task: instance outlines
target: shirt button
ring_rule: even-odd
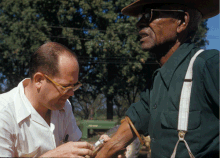
[[[155,105],[154,103],[153,108],[156,109],[157,107],[156,103]]]

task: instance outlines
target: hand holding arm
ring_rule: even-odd
[[[105,143],[101,150],[97,153],[96,158],[103,158],[103,157],[107,158],[111,157],[116,156],[117,153],[123,149],[128,145],[136,138],[136,134],[135,134],[130,126],[127,122],[128,121],[124,121],[120,126],[119,128],[112,138]]]

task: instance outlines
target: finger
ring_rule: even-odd
[[[117,158],[126,158],[125,154],[121,155],[114,156]]]
[[[121,155],[118,156],[121,156],[117,158],[126,158],[125,154]]]
[[[110,138],[108,135],[104,134],[102,135],[101,136],[99,139],[104,139],[104,142],[106,142],[111,139]]]
[[[84,148],[79,148],[73,147],[72,150],[72,154],[75,154],[81,156],[86,156],[84,155],[92,156],[92,152],[93,154],[92,150]]]
[[[82,148],[91,149],[89,150],[94,150],[95,148],[93,145],[87,142],[71,142],[72,147]]]
[[[123,154],[120,154],[119,153],[118,158],[126,158],[126,156],[124,152]]]
[[[118,156],[116,157],[121,158],[125,158],[126,156],[125,155],[126,149],[123,149],[118,152],[117,153]]]

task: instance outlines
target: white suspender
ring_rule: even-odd
[[[173,152],[171,156],[171,158],[175,158],[177,147],[180,141],[183,141],[185,144],[187,148],[190,158],[194,158],[194,157],[187,143],[184,139],[184,137],[188,129],[188,123],[189,111],[190,101],[192,82],[192,76],[193,72],[192,67],[193,69],[193,64],[196,58],[200,53],[204,51],[202,48],[201,50],[197,51],[190,61],[185,77],[181,93],[179,109],[178,122],[178,126],[177,131],[178,129],[178,135],[179,139],[177,142]]]

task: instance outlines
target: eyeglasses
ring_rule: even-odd
[[[71,90],[74,91],[76,91],[78,89],[80,89],[78,88],[82,86],[82,83],[78,81],[74,86],[65,87],[56,82],[49,77],[45,74],[44,73],[45,78],[52,82],[54,84],[62,89],[62,93],[60,94],[64,94]]]
[[[153,11],[158,11],[173,12],[180,12],[184,13],[184,10],[172,10],[158,9],[151,9],[147,8],[144,12],[138,15],[138,22],[139,22],[141,18],[142,20],[143,15],[145,19],[149,22],[151,22],[153,15]]]

